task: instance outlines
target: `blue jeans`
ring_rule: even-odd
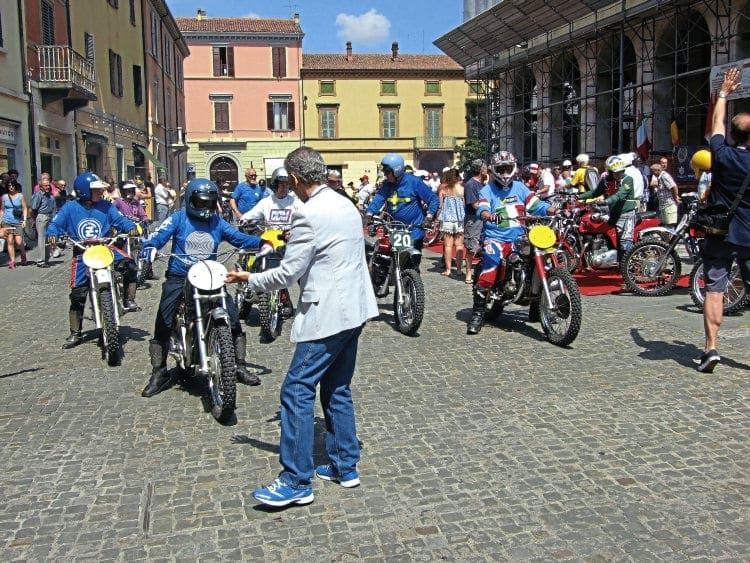
[[[358,339],[362,330],[361,325],[322,339],[298,343],[280,393],[281,417],[280,462],[283,468],[280,478],[292,488],[309,487],[314,473],[313,449],[314,435],[314,406],[316,387],[320,382],[320,399],[326,423],[326,448],[331,462],[340,475],[355,469],[360,457],[360,450],[356,432],[354,410],[350,386],[356,362]]]

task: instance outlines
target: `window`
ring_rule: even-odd
[[[290,101],[271,101],[267,103],[267,129],[274,131],[294,130],[295,124],[294,103]]]
[[[110,49],[109,54],[110,85],[111,93],[116,96],[122,97],[123,93],[122,66],[122,61],[121,56]]]
[[[433,143],[439,141],[442,136],[442,107],[425,107],[424,120],[425,118],[425,136],[428,143]]]
[[[438,81],[425,81],[425,95],[441,95],[441,83]]]
[[[477,81],[475,82],[470,82],[469,85],[469,94],[472,95],[484,94],[484,87],[482,82]]]
[[[337,120],[338,106],[321,106],[319,109],[320,137],[326,139],[332,139],[337,138]]]
[[[143,101],[143,93],[142,76],[141,67],[138,65],[133,65],[132,70],[133,79],[134,97],[134,102],[136,106],[142,105]]]
[[[229,120],[229,102],[223,101],[214,101],[214,131],[226,132],[231,130]]]
[[[234,77],[234,62],[233,47],[229,46],[213,46],[213,76],[225,76]]]
[[[0,13],[0,48],[2,48],[4,47],[2,22],[2,13]]]
[[[54,8],[49,0],[42,0],[41,5],[42,40],[43,45],[55,45],[55,33]]]
[[[281,78],[286,77],[286,51],[285,47],[272,47],[272,64],[273,76],[276,78]]]
[[[85,56],[86,60],[93,64],[95,63],[95,50],[94,37],[92,34],[85,32],[84,35],[84,42]]]
[[[399,108],[396,106],[384,106],[380,108],[380,120],[381,138],[394,138],[398,136],[398,114]]]
[[[169,76],[171,76],[171,61],[172,63],[171,49],[172,45],[168,41],[168,36],[169,35],[165,36],[164,55],[164,65],[165,73]]]
[[[117,9],[118,7],[119,9],[119,0],[108,0],[108,3],[113,7]]]
[[[134,27],[136,24],[136,7],[135,0],[129,0],[129,16],[130,22]]]
[[[396,90],[396,81],[381,81],[381,86],[380,91],[381,95],[396,95],[397,91]]]
[[[151,52],[154,58],[158,59],[159,51],[159,20],[157,14],[152,12],[151,15]]]
[[[182,91],[183,87],[183,60],[181,56],[176,53],[175,56],[175,78],[176,86],[178,90]]]
[[[335,95],[335,81],[320,81],[319,84],[320,95]]]

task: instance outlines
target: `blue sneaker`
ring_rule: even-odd
[[[315,473],[317,477],[323,480],[337,482],[343,487],[348,488],[353,488],[360,485],[360,480],[357,471],[353,470],[341,475],[338,472],[331,464],[317,466]]]
[[[273,483],[264,488],[258,489],[253,492],[253,497],[258,501],[263,504],[275,507],[283,507],[292,504],[308,504],[313,502],[314,498],[313,492],[311,487],[306,487],[297,489],[293,488],[277,478]]]

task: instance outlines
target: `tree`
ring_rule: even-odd
[[[467,138],[462,145],[456,145],[454,149],[458,156],[456,166],[458,170],[463,171],[468,169],[471,162],[476,159],[480,159],[486,162],[487,150],[484,142],[477,138]]]

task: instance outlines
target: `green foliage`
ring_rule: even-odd
[[[481,159],[486,161],[487,153],[487,149],[484,142],[477,138],[468,138],[463,144],[455,146],[454,150],[457,155],[456,164],[457,169],[462,171],[467,169],[471,161],[477,159]]]

